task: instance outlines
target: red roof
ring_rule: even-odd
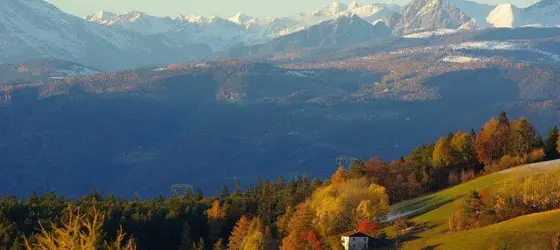
[[[365,234],[358,231],[349,231],[351,232],[344,233],[339,236],[346,237],[369,237],[369,236]]]

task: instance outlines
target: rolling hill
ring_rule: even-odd
[[[465,249],[466,247],[476,249],[484,249],[497,242],[499,247],[507,247],[507,249],[546,249],[550,247],[552,236],[560,230],[560,226],[557,222],[560,217],[560,211],[556,210],[542,213],[526,215],[482,228],[452,233],[447,232],[448,227],[447,220],[451,215],[456,202],[460,200],[472,190],[482,191],[491,190],[510,178],[536,174],[553,169],[560,169],[560,160],[552,161],[521,166],[478,178],[469,182],[422,197],[396,204],[391,207],[392,215],[398,214],[409,217],[413,222],[427,225],[426,230],[414,232],[408,235],[409,239],[402,249],[422,249],[426,248],[439,249]]]

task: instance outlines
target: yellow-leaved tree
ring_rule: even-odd
[[[52,223],[52,230],[48,230],[44,227],[41,227],[41,232],[32,239],[25,239],[25,245],[27,250],[58,250],[62,249],[83,250],[93,250],[97,249],[108,250],[133,250],[137,248],[134,239],[125,240],[125,234],[119,232],[114,242],[108,242],[103,240],[104,233],[102,229],[104,221],[104,215],[95,208],[91,214],[82,214],[79,209],[72,208],[68,208],[67,219],[62,221],[61,227]]]
[[[335,185],[331,185],[320,188],[313,194],[310,202],[310,206],[314,213],[313,224],[317,231],[323,239],[324,243],[333,249],[338,249],[341,245],[338,236],[340,234],[355,229],[361,220],[365,220],[374,221],[380,219],[388,212],[389,205],[388,196],[384,188],[375,184],[371,184],[365,179],[352,179]]]

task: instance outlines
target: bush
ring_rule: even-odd
[[[541,149],[537,149],[525,155],[525,162],[528,163],[534,163],[543,161],[545,156],[544,151],[542,148]]]
[[[485,170],[490,173],[497,172],[513,167],[525,164],[524,157],[517,156],[505,155],[497,162],[494,163],[487,166],[486,166]]]
[[[526,214],[547,211],[556,209],[560,209],[560,185],[557,184],[560,177],[560,170],[552,170],[545,173],[523,178],[506,181],[502,187],[498,189],[494,205],[496,214],[503,220],[512,218]]]

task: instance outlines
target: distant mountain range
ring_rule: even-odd
[[[345,46],[385,37],[389,35],[400,36],[443,29],[460,31],[497,27],[515,28],[524,26],[547,27],[560,25],[560,0],[544,0],[532,6],[520,9],[510,4],[494,6],[463,0],[415,0],[403,7],[389,4],[375,4],[361,5],[355,2],[348,4],[335,2],[317,11],[283,17],[253,17],[240,13],[228,18],[199,16],[192,14],[173,17],[156,17],[137,11],[119,14],[104,11],[82,19],[65,13],[42,0],[12,0],[0,2],[0,63],[19,62],[37,58],[54,58],[71,61],[107,71],[209,59],[218,59],[216,52],[226,51],[243,52],[267,51],[271,52],[314,47]]]

